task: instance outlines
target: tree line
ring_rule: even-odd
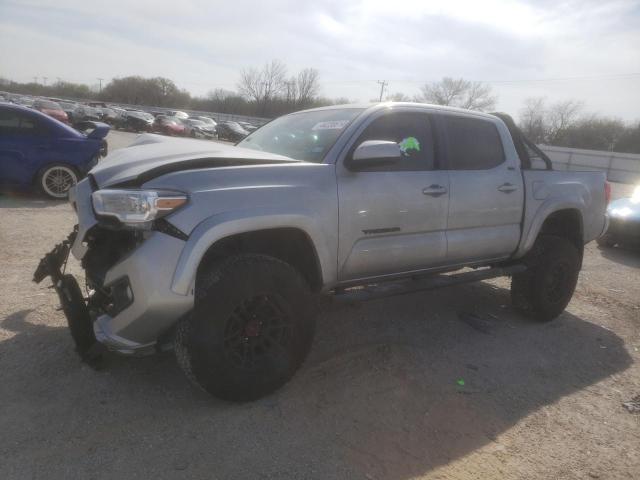
[[[60,81],[48,86],[36,82],[20,83],[0,78],[0,90],[33,95],[84,100],[100,100],[108,102],[216,112],[270,118],[303,109],[329,105],[349,103],[347,98],[326,98],[321,95],[319,71],[313,68],[306,68],[290,74],[287,66],[278,60],[273,60],[261,66],[241,69],[235,90],[217,88],[202,96],[193,96],[187,91],[178,87],[172,80],[163,77],[145,78],[137,75],[113,79],[100,91],[83,84]],[[613,151],[627,153],[640,153],[640,120],[628,125],[618,119],[587,113],[583,103],[575,100],[548,103],[544,97],[527,98],[520,112],[518,125],[533,142],[558,146]],[[497,103],[497,97],[489,84],[458,78],[445,77],[438,81],[425,83],[413,98],[399,91],[385,96],[386,101],[415,101],[482,111],[493,111]]]

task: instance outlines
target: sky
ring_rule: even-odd
[[[240,70],[278,58],[287,65],[290,75],[307,66],[320,70],[321,95],[365,102],[379,96],[379,80],[387,80],[389,93],[402,92],[413,98],[423,84],[448,76],[488,82],[498,97],[498,109],[517,116],[526,97],[545,96],[549,102],[574,99],[585,103],[585,111],[628,121],[640,120],[640,0],[444,0],[310,0],[230,1],[208,0],[111,0],[104,2],[85,0],[0,0],[0,76],[21,82],[59,79],[95,85],[101,77],[106,84],[111,78],[132,75],[168,77],[193,94],[202,95],[216,88],[235,89]]]

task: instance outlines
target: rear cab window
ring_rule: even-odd
[[[450,170],[486,170],[494,168],[502,164],[505,160],[505,155],[500,135],[494,123],[483,119],[450,115],[441,115],[441,124],[444,129],[444,136],[447,155]]]

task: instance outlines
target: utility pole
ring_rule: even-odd
[[[384,80],[382,81],[377,81],[377,83],[381,85],[379,101],[381,102],[383,97],[384,90],[385,88],[388,84],[389,83]]]
[[[45,86],[46,86],[48,78],[48,77],[43,76],[42,79],[43,77],[43,82]]]
[[[99,78],[96,79],[99,81],[99,91],[101,94],[102,88],[102,81],[105,79],[97,77]]]
[[[38,78],[40,77],[34,76],[33,79],[34,79],[34,83],[38,84],[36,83],[38,83]]]

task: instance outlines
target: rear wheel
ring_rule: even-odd
[[[175,349],[177,360],[184,372],[194,383],[213,395],[226,400],[245,401],[256,399],[274,391],[286,383],[300,366],[309,351],[314,333],[315,321],[310,305],[310,291],[305,281],[293,267],[277,259],[262,255],[245,254],[227,258],[215,264],[198,277],[194,310],[190,318],[182,320],[178,326]]]
[[[539,321],[549,321],[554,319],[563,312],[571,299],[577,283],[580,267],[580,256],[578,250],[568,239],[549,235],[543,235],[538,238],[532,250],[525,259],[528,268],[526,272],[512,276],[511,295],[513,305],[517,308]]]
[[[73,168],[69,166],[61,164],[56,164],[45,167],[39,174],[37,179],[37,183],[41,191],[46,195],[54,199],[63,199],[67,198],[68,190],[78,182],[78,176]]]

